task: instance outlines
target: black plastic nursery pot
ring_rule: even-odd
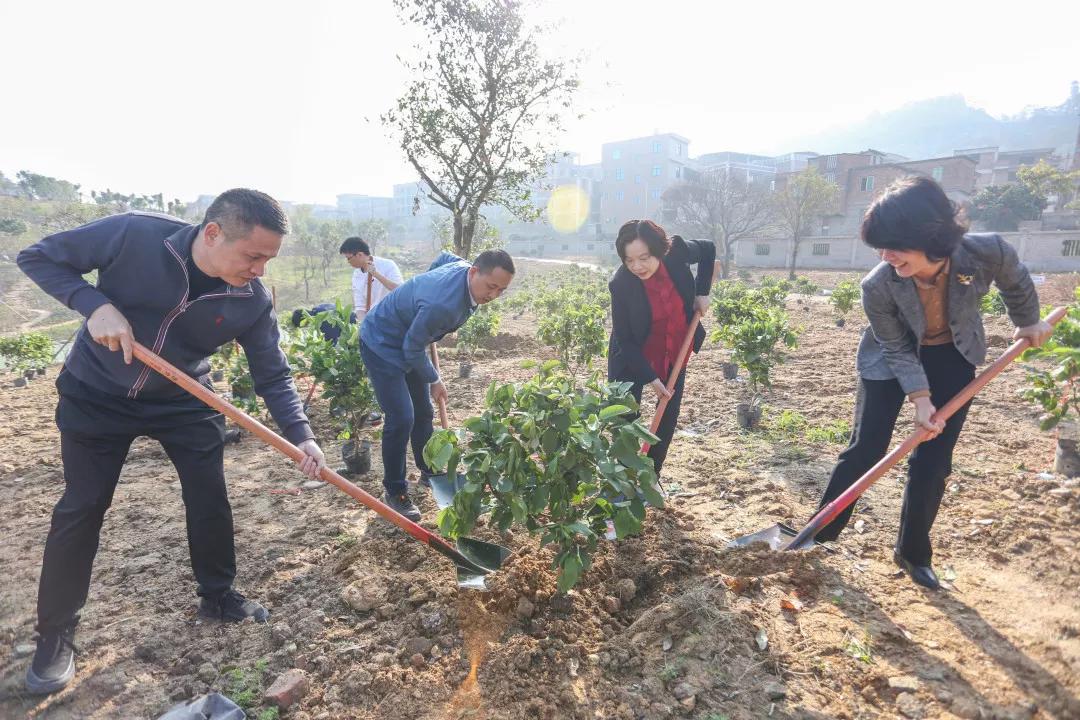
[[[342,447],[342,458],[348,471],[352,474],[357,475],[361,475],[370,471],[371,467],[371,441],[366,440],[360,440],[358,445],[356,441],[351,440],[345,443]]]

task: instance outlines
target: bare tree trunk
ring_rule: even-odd
[[[796,277],[795,269],[800,239],[798,235],[794,235],[792,239],[792,244],[791,263],[789,269],[789,275],[788,277],[789,281],[794,281]]]
[[[452,217],[453,225],[453,245],[455,254],[463,258],[467,258],[469,247],[466,246],[466,240],[464,236],[464,222],[461,211],[455,210]],[[471,237],[469,243],[471,246]]]
[[[469,210],[464,220],[462,228],[463,247],[464,251],[460,256],[466,259],[471,259],[471,252],[478,220],[478,211],[474,210]]]
[[[733,254],[732,244],[729,238],[725,238],[722,242],[721,275],[721,279],[728,279],[730,272]]]

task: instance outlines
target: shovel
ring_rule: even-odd
[[[429,477],[430,488],[434,499],[440,510],[452,504],[454,496],[465,480],[459,475],[456,481],[451,481],[446,473]],[[448,415],[445,398],[439,398],[438,403],[439,417],[441,426],[444,430],[449,428]],[[437,373],[441,374],[438,353],[436,343],[431,343],[430,350],[432,363]]]
[[[695,332],[701,320],[701,311],[696,311],[691,320],[686,335],[678,353],[677,357],[670,374],[666,387],[669,393],[673,393],[679,376],[683,369],[683,365],[692,344]],[[670,399],[666,398],[659,399],[654,417],[650,426],[650,433],[655,436],[663,417]],[[647,453],[650,448],[650,443],[643,443],[641,453]]]
[[[928,431],[920,427],[911,433],[906,439],[839,496],[823,508],[799,531],[781,524],[735,539],[729,543],[729,547],[739,547],[760,542],[766,543],[774,550],[799,550],[812,546],[818,532],[831,522],[882,476],[927,438]],[[1026,338],[1015,342],[995,361],[933,415],[932,420],[943,423],[971,399],[1031,344]],[[1053,327],[1068,313],[1065,307],[1057,307],[1044,319]]]
[[[498,569],[510,552],[507,548],[466,538],[458,539],[456,548],[441,537],[396,512],[376,498],[350,482],[327,466],[320,471],[320,479],[335,486],[418,540],[456,564],[459,587],[485,590],[484,576]],[[278,451],[299,463],[306,457],[305,453],[257,420],[232,405],[136,341],[133,345],[133,355],[145,364],[211,407],[219,411]]]

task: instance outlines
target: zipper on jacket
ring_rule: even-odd
[[[160,353],[165,342],[168,329],[175,320],[193,304],[203,299],[227,297],[250,297],[253,293],[241,295],[228,291],[224,293],[204,294],[188,302],[187,298],[190,291],[190,277],[186,267],[186,263],[176,252],[166,240],[165,245],[178,262],[185,276],[185,291],[180,303],[167,314],[160,327],[152,349],[155,354]],[[145,366],[129,391],[128,398],[135,399],[147,381],[152,370],[149,366]]]

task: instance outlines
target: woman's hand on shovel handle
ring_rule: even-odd
[[[97,308],[89,317],[87,321],[87,328],[95,342],[107,347],[113,351],[122,350],[125,364],[131,364],[134,338],[130,324],[119,310],[111,304],[106,304]]]
[[[668,390],[662,381],[658,378],[653,380],[650,384],[656,394],[658,403],[661,400],[669,400],[674,396]]]
[[[938,436],[944,430],[944,423],[940,422],[933,422],[931,419],[936,410],[929,397],[924,396],[913,399],[912,402],[915,408],[915,422],[917,426],[926,430],[928,434],[924,441],[932,439]]]
[[[695,310],[700,313],[703,317],[707,316],[711,305],[711,297],[706,295],[704,296],[699,295],[695,297],[694,306]]]
[[[1012,337],[1014,341],[1024,338],[1028,339],[1032,347],[1039,347],[1045,343],[1052,335],[1054,331],[1054,327],[1044,320],[1042,320],[1035,324],[1017,329]]]
[[[313,479],[318,479],[322,468],[326,466],[325,457],[321,449],[313,439],[309,439],[300,443],[297,447],[305,453],[305,457],[300,464],[300,469],[304,474]]]

